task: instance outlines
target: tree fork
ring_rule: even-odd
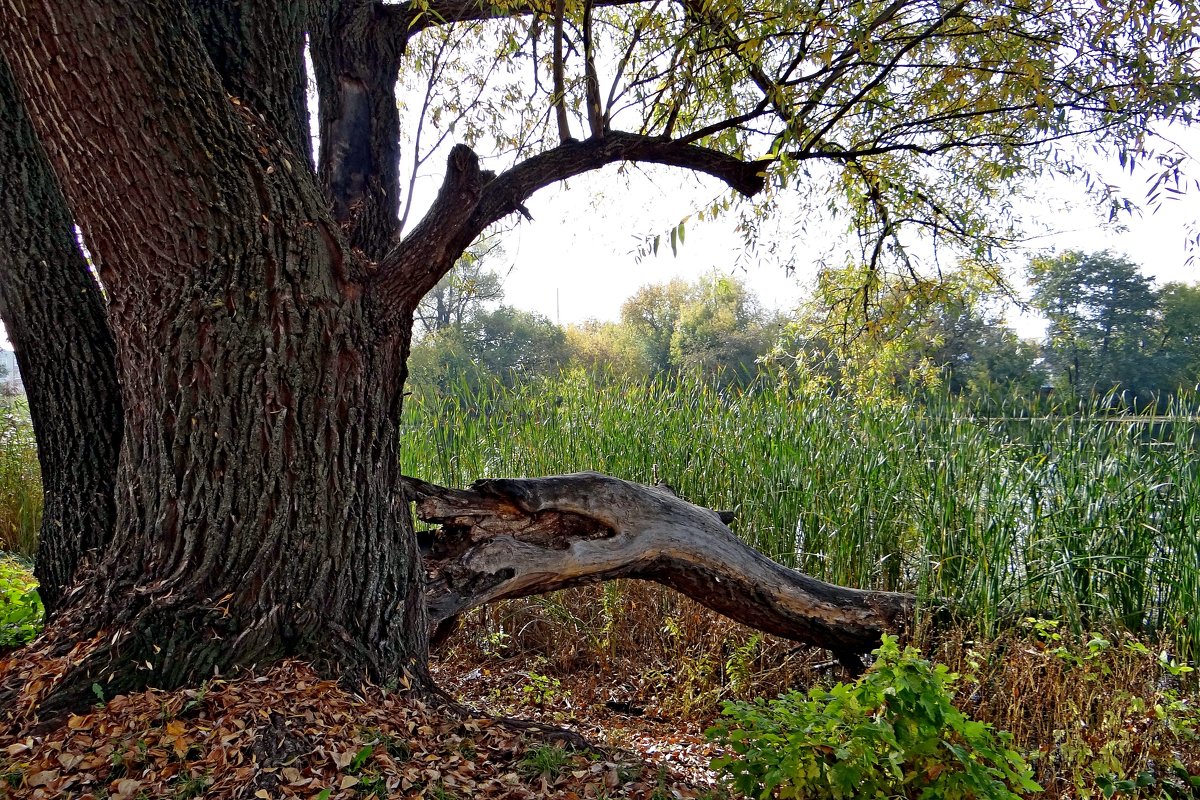
[[[786,568],[741,542],[725,525],[719,513],[688,503],[664,488],[644,486],[593,472],[541,478],[482,480],[465,490],[449,489],[408,477],[403,480],[409,499],[415,501],[418,519],[440,525],[425,556],[427,605],[435,639],[444,638],[464,611],[502,599],[523,597],[620,578],[637,578],[665,585],[734,620],[775,635],[828,649],[852,671],[862,671],[860,655],[876,648],[883,632],[904,633],[910,628],[916,603],[914,595],[838,587]]]

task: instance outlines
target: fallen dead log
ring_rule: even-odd
[[[876,647],[883,632],[903,633],[912,621],[914,597],[906,594],[852,589],[829,584],[780,565],[738,540],[716,512],[688,503],[665,488],[645,486],[594,472],[541,478],[481,480],[466,489],[451,489],[405,477],[405,489],[421,520],[439,525],[425,547],[426,597],[435,641],[447,635],[463,612],[504,598],[519,598],[619,578],[650,580],[681,592],[713,610],[756,629],[829,650],[852,671],[862,671],[861,655]]]

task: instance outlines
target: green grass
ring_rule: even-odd
[[[1200,461],[1196,457],[1196,424],[1183,417],[1148,434],[1146,426],[1103,415],[983,416],[948,398],[873,407],[819,393],[766,383],[750,391],[720,391],[699,381],[633,382],[574,374],[508,389],[491,384],[445,397],[414,399],[407,407],[401,445],[403,472],[435,482],[458,486],[483,477],[533,475],[594,470],[645,483],[664,479],[694,503],[739,510],[734,529],[745,540],[779,561],[844,585],[913,591],[952,600],[985,637],[1011,627],[1029,615],[1063,619],[1075,629],[1113,625],[1143,633],[1163,633],[1181,652],[1194,653],[1200,638]]]
[[[571,759],[571,753],[565,749],[551,744],[541,744],[530,748],[518,765],[519,770],[528,777],[533,778],[544,776],[554,780],[561,776],[567,767]]]
[[[41,631],[44,609],[37,591],[37,583],[32,574],[31,565],[19,557],[0,553],[0,649],[19,646],[31,641]]]
[[[5,400],[0,402],[0,551],[14,552],[31,558],[36,550],[42,507],[42,496],[35,441],[28,414],[28,408],[23,399],[19,401]]]

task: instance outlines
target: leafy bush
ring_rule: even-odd
[[[807,693],[793,692],[770,702],[726,703],[723,713],[732,719],[721,721],[707,734],[732,750],[732,754],[715,759],[712,767],[723,772],[738,791],[760,798],[894,798],[1004,800],[1041,789],[1021,755],[1009,747],[1011,736],[969,718],[951,704],[951,688],[958,678],[943,665],[933,666],[910,647],[901,652],[894,637],[885,636],[873,667],[853,684],[838,683],[829,690],[814,688]]]
[[[19,559],[0,553],[0,648],[20,646],[30,641],[41,631],[44,609],[37,591],[37,583],[28,567]]]

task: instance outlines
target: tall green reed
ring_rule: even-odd
[[[36,446],[27,410],[23,403],[7,400],[0,404],[0,551],[14,552],[30,559],[36,550],[38,530],[41,520],[42,496]]]
[[[1200,557],[1200,487],[1196,457],[1196,424],[1183,416],[1151,433],[1140,420],[1095,413],[1031,413],[1021,406],[989,415],[949,397],[875,406],[765,379],[748,390],[722,389],[688,377],[642,382],[572,373],[511,388],[483,382],[448,395],[424,396],[408,405],[402,435],[402,470],[428,480],[458,485],[480,478],[594,470],[641,482],[665,480],[691,501],[711,507],[738,509],[734,530],[747,542],[787,565],[839,584],[911,591],[950,600],[988,635],[1029,615],[1061,618],[1077,629],[1109,625],[1163,634],[1190,652],[1200,640]]]

